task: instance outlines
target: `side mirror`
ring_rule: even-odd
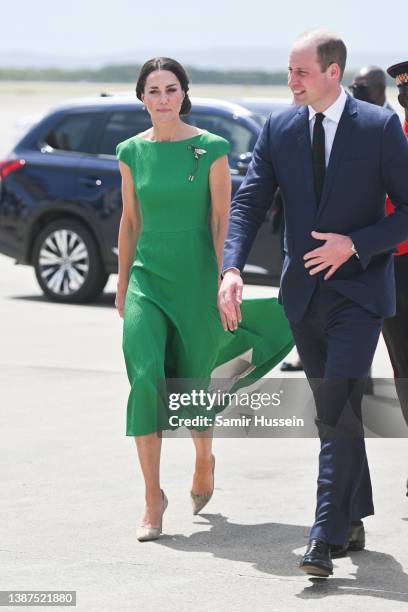
[[[237,167],[239,175],[243,176],[247,173],[248,167],[252,157],[252,153],[250,152],[245,152],[247,153],[240,154],[240,155],[237,162]]]

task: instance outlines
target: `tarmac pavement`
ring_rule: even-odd
[[[194,459],[192,442],[184,437],[163,440],[162,485],[170,501],[164,517],[164,536],[156,542],[138,543],[135,532],[143,504],[143,489],[133,439],[125,436],[125,411],[128,389],[121,349],[122,322],[114,308],[115,277],[111,278],[104,295],[93,305],[57,305],[43,298],[30,267],[15,266],[12,260],[0,255],[0,354],[2,451],[1,455],[0,590],[76,590],[78,611],[84,612],[183,611],[225,610],[229,612],[344,610],[377,611],[408,609],[408,500],[405,496],[405,482],[408,475],[407,439],[367,439],[367,447],[372,476],[376,516],[366,519],[367,549],[335,561],[334,578],[310,580],[296,568],[305,546],[314,511],[318,446],[317,439],[216,439],[214,448],[217,459],[214,497],[200,516],[192,516],[189,494]],[[374,376],[392,375],[382,340],[375,357]],[[247,288],[247,295],[264,295],[276,292],[266,288]],[[21,610],[45,609],[25,606]]]

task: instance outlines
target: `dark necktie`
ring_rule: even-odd
[[[323,189],[326,168],[325,159],[325,134],[323,124],[323,120],[325,116],[323,113],[316,113],[314,126],[313,130],[312,147],[314,181],[314,183],[317,205],[319,206]]]

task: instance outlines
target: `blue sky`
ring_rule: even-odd
[[[388,5],[392,11],[387,11],[387,4],[383,2],[378,8],[372,0],[343,0],[340,5],[319,0],[296,2],[257,0],[121,0],[115,3],[92,0],[73,0],[63,4],[54,0],[20,0],[17,4],[9,2],[2,4],[2,33],[0,39],[0,65],[2,53],[21,50],[40,54],[81,56],[90,55],[119,56],[123,54],[128,55],[137,50],[154,50],[158,54],[166,53],[170,55],[174,50],[203,49],[218,47],[244,47],[248,49],[265,46],[287,50],[297,34],[311,27],[329,27],[341,35],[350,49],[357,51],[379,50],[396,55],[402,61],[404,53],[408,56],[406,27],[407,5],[401,0],[394,0]]]

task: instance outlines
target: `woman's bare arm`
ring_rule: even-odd
[[[229,214],[231,202],[231,178],[227,155],[217,158],[213,163],[211,164],[209,177],[211,198],[211,227],[213,242],[218,264],[218,275],[221,271],[223,248],[228,226]]]
[[[119,167],[122,179],[122,197],[123,209],[119,227],[118,246],[118,276],[116,302],[116,306],[121,317],[123,317],[124,302],[129,279],[129,274],[131,266],[134,260],[136,246],[141,227],[141,220],[139,204],[136,195],[134,183],[131,171],[128,165],[123,162],[119,161]]]
[[[214,161],[210,169],[210,186],[212,207],[211,218],[211,226],[213,239],[218,265],[218,273],[219,285],[222,263],[223,249],[228,227],[230,206],[231,204],[231,179],[227,156],[223,156]],[[227,312],[224,305],[218,304],[221,320],[224,330],[235,330],[241,320],[241,314],[239,304],[242,298],[242,287],[238,296],[236,305],[232,305],[228,304],[228,310]],[[233,318],[231,315],[229,310],[233,311]]]

